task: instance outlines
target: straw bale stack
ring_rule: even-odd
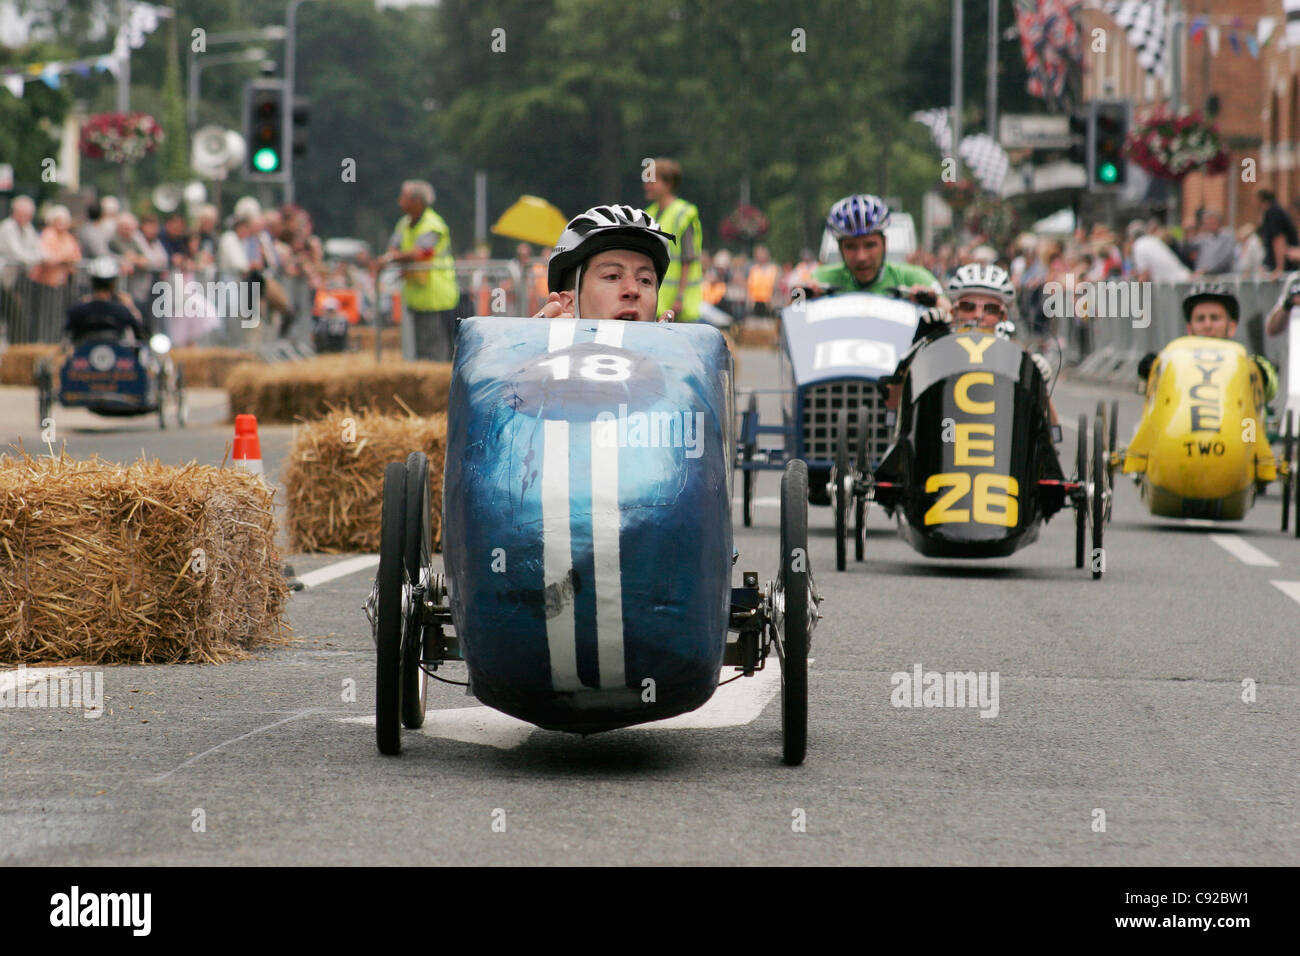
[[[254,646],[286,643],[288,626],[283,614],[287,594],[272,507],[273,491],[259,478],[243,472],[198,465],[175,467],[143,459],[127,466],[97,458],[31,457],[22,451],[18,456],[0,456],[0,663],[64,662],[77,664],[215,662],[243,658]]]
[[[411,451],[424,451],[430,458],[432,530],[435,543],[439,540],[442,505],[442,485],[446,437],[446,414],[426,417],[331,409],[328,416],[298,428],[281,475],[287,490],[286,526],[292,552],[379,552],[383,475],[387,463],[405,460]]]
[[[226,379],[233,368],[244,362],[262,363],[260,356],[250,350],[220,347],[187,347],[173,349],[171,356],[182,372],[186,387],[224,388],[226,384]]]
[[[42,343],[10,345],[0,355],[0,385],[13,385],[30,386],[34,385],[34,368],[39,357],[56,355],[61,348],[58,344]]]
[[[305,361],[235,367],[226,381],[232,414],[254,413],[261,422],[291,423],[296,419],[310,420],[327,416],[331,407],[369,408],[376,411],[393,413],[409,409],[422,416],[446,411],[451,377],[451,363],[387,361],[377,364],[372,355],[353,353],[319,356]]]
[[[779,341],[779,324],[774,320],[767,320],[751,318],[741,325],[736,336],[736,344],[743,347],[757,347],[776,348]]]
[[[358,347],[360,351],[374,353],[376,330],[374,326],[356,325],[351,328],[352,341]],[[396,327],[384,328],[379,334],[382,349],[400,351],[401,347],[400,329]]]

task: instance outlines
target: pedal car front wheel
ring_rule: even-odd
[[[377,649],[376,700],[376,727],[378,750],[387,755],[399,755],[401,748],[400,730],[401,698],[400,669],[404,619],[403,609],[404,573],[404,534],[406,503],[406,466],[400,462],[391,462],[385,467],[381,519],[380,561],[376,579],[377,607],[375,626]]]
[[[788,765],[801,765],[806,754],[807,734],[810,565],[808,556],[807,517],[807,470],[805,462],[795,458],[786,465],[781,487],[781,560],[778,581],[783,602],[780,642],[781,651],[783,761]]]

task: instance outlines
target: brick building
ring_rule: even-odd
[[[1255,190],[1272,186],[1283,202],[1300,195],[1300,92],[1297,88],[1297,50],[1285,46],[1285,17],[1281,0],[1182,0],[1181,45],[1182,103],[1213,115],[1231,153],[1228,173],[1212,176],[1193,174],[1182,183],[1181,207],[1187,214],[1201,207],[1222,209],[1235,227],[1259,221]],[[1137,54],[1113,19],[1099,10],[1087,9],[1080,11],[1084,42],[1084,99],[1111,98],[1132,99],[1136,110],[1172,98],[1171,77],[1154,79],[1139,65]],[[1256,38],[1261,17],[1273,17],[1273,31],[1256,58],[1245,38]],[[1188,25],[1204,15],[1208,23],[1195,41],[1188,37]],[[1243,182],[1243,159],[1256,161],[1256,182]],[[1091,52],[1096,29],[1105,31],[1105,52]],[[1218,28],[1218,53],[1212,51],[1210,28]]]

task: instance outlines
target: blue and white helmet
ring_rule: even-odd
[[[866,194],[854,194],[841,199],[833,205],[827,218],[827,224],[836,239],[869,235],[878,232],[882,233],[890,222],[890,210],[878,197]]]

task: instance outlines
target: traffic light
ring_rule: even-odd
[[[1081,111],[1074,111],[1069,118],[1069,131],[1071,143],[1067,153],[1067,161],[1083,166],[1087,165],[1089,114]]]
[[[305,154],[307,150],[310,101],[306,97],[296,96],[294,98],[292,121],[293,126],[292,149],[295,157]]]
[[[1124,147],[1129,125],[1129,103],[1125,101],[1096,101],[1089,104],[1088,169],[1089,189],[1093,191],[1107,190],[1124,186],[1127,181],[1127,162],[1124,156]]]
[[[244,90],[244,133],[247,144],[245,176],[250,179],[263,181],[280,179],[283,175],[284,118],[282,109],[283,82],[276,79],[262,79],[248,82]]]

